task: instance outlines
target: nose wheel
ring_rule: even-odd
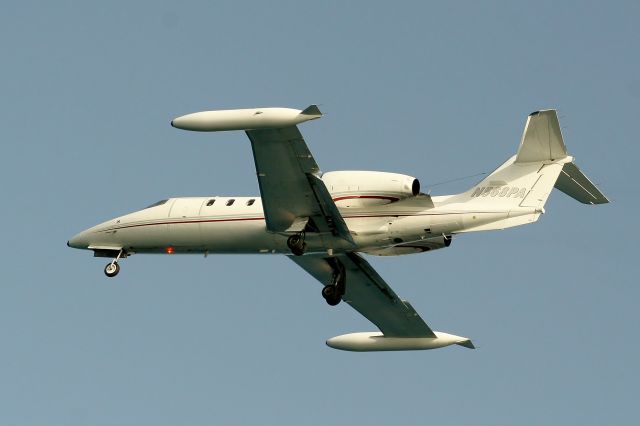
[[[120,271],[120,267],[118,263],[114,261],[109,263],[105,266],[104,272],[107,277],[112,277],[116,276],[119,272]]]
[[[296,256],[300,256],[303,255],[306,249],[306,245],[304,239],[305,235],[304,232],[292,235],[287,239],[287,244],[292,253]]]
[[[104,269],[104,272],[107,277],[114,277],[118,274],[120,270],[120,265],[119,267],[118,261],[124,253],[125,252],[121,249],[118,253],[118,254],[114,260],[106,265]]]

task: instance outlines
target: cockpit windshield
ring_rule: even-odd
[[[165,204],[168,200],[169,199],[163,199],[165,200],[161,200],[146,207],[144,208],[146,209],[158,206]]]

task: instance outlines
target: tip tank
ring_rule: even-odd
[[[263,108],[205,111],[180,116],[170,122],[173,127],[185,130],[206,132],[217,131],[246,130],[289,127],[314,119],[320,118],[322,114],[316,105],[312,105],[304,110],[285,108]]]
[[[378,332],[370,332],[352,333],[334,337],[327,340],[326,344],[335,349],[350,351],[388,351],[421,350],[434,349],[456,344],[469,348],[476,349],[470,339],[463,337],[435,331],[436,337],[387,337]]]

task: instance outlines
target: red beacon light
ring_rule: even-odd
[[[165,250],[167,254],[173,254],[174,252],[174,248],[171,246],[168,247],[167,246]]]

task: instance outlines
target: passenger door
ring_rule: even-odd
[[[202,244],[200,225],[200,210],[204,200],[200,198],[177,198],[174,202],[169,213],[169,234],[171,243],[176,247],[191,247],[195,249],[199,248]]]

